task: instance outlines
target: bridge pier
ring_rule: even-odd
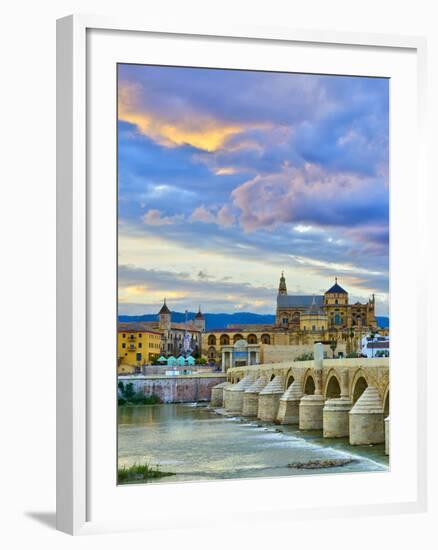
[[[224,387],[223,392],[223,405],[222,405],[225,410],[227,410],[230,396],[231,388],[237,384],[232,384],[231,382],[226,386]]]
[[[352,405],[350,399],[340,398],[326,400],[323,411],[323,437],[328,438],[333,438],[348,437],[349,433],[349,415]]]
[[[257,415],[260,420],[271,422],[275,421],[277,417],[280,399],[284,392],[284,378],[278,374],[274,379],[270,381],[264,389],[260,391],[258,403],[258,413]]]
[[[222,407],[223,405],[223,393],[226,386],[227,388],[230,384],[229,382],[225,381],[213,387],[211,393],[211,400],[210,405],[213,407]]]
[[[325,403],[323,411],[323,437],[329,438],[349,437],[349,413],[352,407],[352,403],[348,396],[348,391],[349,375],[347,370],[344,370],[341,375],[341,393],[339,398],[328,399]]]
[[[321,430],[323,427],[323,417],[324,399],[322,395],[312,394],[314,395],[304,395],[300,401],[299,408],[299,430]]]
[[[349,413],[349,441],[351,445],[360,445],[380,443],[385,442],[383,406],[377,389],[373,386],[368,386],[365,390]]]
[[[280,399],[277,419],[279,423],[284,424],[299,425],[299,407],[300,401],[303,396],[300,385],[297,380],[293,382]]]
[[[250,386],[246,389],[244,393],[243,400],[242,415],[248,417],[257,417],[258,412],[259,394],[268,383],[266,376],[262,375]]]
[[[318,343],[314,345],[314,377],[315,389],[314,394],[308,395],[304,395],[300,401],[299,408],[299,430],[321,430],[323,427],[323,416],[324,398],[322,394],[322,378],[323,356],[323,348],[322,344]]]
[[[226,410],[233,413],[241,413],[243,406],[243,398],[245,390],[253,384],[254,378],[252,374],[246,374],[238,383],[233,385],[229,389],[228,397],[226,406]]]
[[[390,418],[389,416],[384,420],[385,426],[385,454],[388,455],[390,454]]]

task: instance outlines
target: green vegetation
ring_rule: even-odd
[[[142,465],[140,464],[134,464],[133,466],[127,467],[118,468],[118,483],[120,484],[137,483],[146,482],[151,479],[155,479],[168,476],[177,475],[174,473],[161,471],[158,466],[153,467],[147,464]]]
[[[123,381],[119,381],[118,386],[119,393],[118,394],[118,405],[153,405],[162,403],[162,402],[159,396],[155,394],[149,396],[145,396],[141,391],[135,392],[134,387],[132,382],[130,382],[125,385]]]
[[[302,355],[298,356],[293,360],[296,361],[306,361],[313,360],[314,358],[314,354],[312,353],[303,353]]]
[[[346,355],[346,358],[358,358],[362,356],[359,353],[355,352],[351,352]]]

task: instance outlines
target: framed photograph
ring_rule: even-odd
[[[58,315],[57,350],[57,520],[58,529],[73,534],[122,530],[215,525],[213,509],[226,509],[229,517],[251,521],[419,511],[426,507],[426,334],[420,318],[427,299],[423,273],[426,226],[423,126],[425,114],[424,70],[425,42],[419,38],[272,29],[152,29],[143,23],[72,15],[58,21],[57,46]]]

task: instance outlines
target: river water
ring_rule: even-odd
[[[119,466],[147,463],[160,466],[163,471],[174,472],[178,475],[153,480],[148,483],[165,483],[182,481],[213,480],[236,478],[271,477],[342,472],[388,471],[388,458],[384,453],[384,445],[362,446],[350,446],[347,439],[322,439],[322,432],[303,432],[292,426],[278,426],[254,420],[223,416],[206,407],[200,407],[193,404],[161,404],[163,405],[119,407],[118,434]],[[354,457],[355,462],[342,466],[313,470],[289,468],[287,464],[312,460],[339,459]]]

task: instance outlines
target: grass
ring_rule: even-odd
[[[175,473],[161,471],[158,466],[153,467],[147,464],[135,464],[129,467],[123,467],[118,469],[118,483],[120,484],[137,483],[146,482],[151,479],[155,479],[175,475]]]

